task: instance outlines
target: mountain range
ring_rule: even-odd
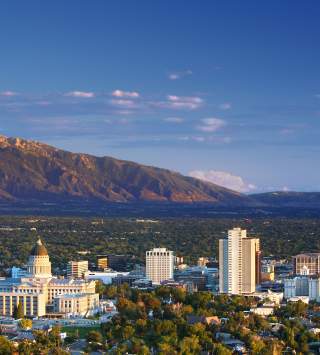
[[[0,135],[0,201],[41,201],[62,203],[71,199],[109,203],[119,202],[123,203],[138,202],[197,203],[207,203],[211,205],[239,207],[244,206],[256,207],[263,206],[320,207],[320,193],[277,192],[252,195],[247,195],[207,182],[164,169],[143,165],[133,162],[121,160],[110,157],[98,157],[92,155],[68,152],[39,142],[26,140],[19,138],[10,138]]]

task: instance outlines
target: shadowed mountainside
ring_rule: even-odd
[[[255,201],[250,197],[214,184],[206,182],[171,171],[107,157],[98,157],[86,154],[77,154],[55,148],[38,142],[0,136],[0,199],[8,201],[32,200],[62,202],[71,199],[76,199],[109,202],[137,202],[141,201],[195,203],[204,202],[227,206],[235,206],[256,205]]]

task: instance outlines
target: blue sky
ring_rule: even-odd
[[[126,1],[78,0],[34,1],[2,0],[0,6],[0,134],[39,140],[73,151],[107,155],[171,169],[219,183],[244,192],[255,192],[285,189],[307,191],[320,191],[320,169],[317,164],[320,150],[320,2],[315,0],[303,1],[178,1],[172,0]]]

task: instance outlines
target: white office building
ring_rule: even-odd
[[[155,248],[151,250],[146,252],[146,277],[151,280],[153,284],[159,284],[163,281],[173,279],[174,261],[174,256],[173,252],[168,250],[165,248]]]
[[[219,240],[219,289],[221,293],[236,294],[243,294],[255,292],[256,286],[260,281],[260,243],[258,238],[248,238],[246,231],[239,228],[235,228],[228,231],[228,238]]]
[[[309,277],[311,276],[294,276],[296,277],[291,277],[284,280],[284,297],[290,300],[290,299],[303,296],[315,301],[320,302],[320,278],[317,276]]]

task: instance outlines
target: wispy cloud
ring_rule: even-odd
[[[185,96],[167,95],[167,100],[154,103],[155,106],[172,109],[194,110],[202,106],[204,102],[202,98],[194,96]]]
[[[239,192],[249,192],[257,189],[256,185],[245,182],[243,178],[239,176],[232,174],[228,172],[212,170],[196,170],[188,172],[190,176],[222,186]]]
[[[76,91],[72,91],[67,93],[63,96],[65,96],[79,98],[91,98],[95,97],[95,94],[92,92]]]
[[[228,144],[232,142],[232,141],[231,137],[225,136],[227,137],[208,136],[190,135],[192,136],[184,136],[178,137],[178,140],[181,141],[192,141],[200,143],[213,144]]]
[[[134,91],[125,91],[117,89],[112,92],[112,96],[120,98],[136,98],[140,97],[140,94],[138,92]]]
[[[215,132],[220,129],[226,125],[226,122],[223,120],[219,118],[205,118],[201,120],[202,124],[197,126],[197,129],[204,132]]]
[[[114,105],[125,108],[132,108],[136,107],[136,103],[132,100],[124,99],[112,99],[110,102]]]
[[[0,93],[0,96],[10,97],[17,96],[18,94],[17,92],[9,91],[4,91]]]
[[[185,120],[183,118],[179,117],[168,117],[164,119],[164,121],[172,123],[181,123]]]
[[[188,76],[192,75],[192,71],[190,70],[184,70],[186,71],[173,72],[168,74],[168,78],[171,80],[178,80],[187,76]]]
[[[232,104],[228,102],[224,103],[223,103],[219,105],[219,108],[222,110],[230,110],[232,108]]]

